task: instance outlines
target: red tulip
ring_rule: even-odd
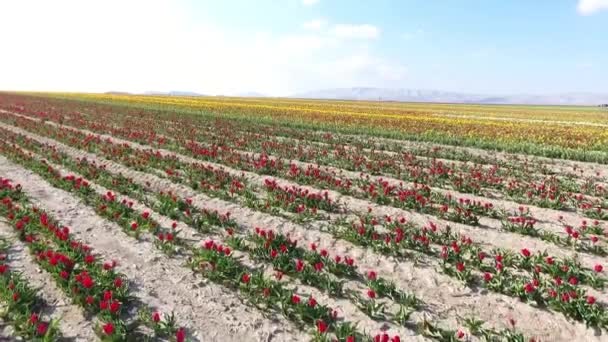
[[[304,262],[302,260],[298,259],[296,262],[296,271],[298,272],[302,272],[304,268]]]
[[[376,292],[374,290],[370,289],[367,292],[368,297],[372,299],[376,298]]]
[[[109,336],[113,334],[114,330],[114,325],[110,322],[108,322],[102,327],[105,334]]]
[[[159,312],[155,312],[152,314],[152,318],[153,322],[158,323],[161,321],[161,316]]]
[[[308,304],[309,306],[314,308],[317,304],[317,301],[311,296],[308,301]]]
[[[184,342],[186,337],[185,330],[183,327],[180,327],[176,332],[176,342]]]
[[[100,301],[100,309],[101,311],[109,309],[108,308],[108,301],[106,300],[102,300],[104,301]]]
[[[84,287],[88,289],[92,288],[94,286],[94,282],[93,279],[88,276],[82,279],[81,283],[83,286]]]
[[[48,323],[44,322],[39,322],[36,328],[37,335],[42,336],[43,336],[47,333],[48,327]]]
[[[463,339],[465,335],[463,331],[459,330],[458,330],[456,334],[456,337],[459,339]]]
[[[250,275],[246,273],[244,275],[243,273],[242,279],[241,279],[243,283],[248,284],[250,281]]]
[[[29,322],[32,324],[36,324],[38,322],[39,318],[38,314],[34,313],[32,313],[30,317]]]
[[[599,273],[603,271],[603,266],[600,264],[598,264],[594,266],[594,268],[595,272]]]
[[[523,256],[527,258],[528,256],[529,258],[531,254],[529,250],[527,249],[522,249],[521,252]]]
[[[318,320],[316,323],[317,329],[319,333],[324,334],[328,329],[328,324],[321,320]]]
[[[110,311],[113,313],[117,313],[120,308],[120,303],[118,301],[114,300],[110,305]]]

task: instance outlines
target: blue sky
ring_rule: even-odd
[[[0,89],[94,91],[192,90],[209,94],[234,94],[253,91],[271,95],[283,95],[324,88],[364,86],[433,89],[490,94],[584,92],[608,93],[608,0],[391,0],[360,1],[336,0],[222,0],[214,1],[114,0],[81,2],[73,0],[41,1],[0,2],[0,31],[3,36],[5,50],[0,56]]]

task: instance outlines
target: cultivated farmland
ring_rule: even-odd
[[[590,107],[493,106],[197,97],[176,97],[82,94],[0,94],[0,299],[3,323],[0,338],[32,340],[187,341],[608,341],[607,275],[605,270],[608,246],[608,111]]]

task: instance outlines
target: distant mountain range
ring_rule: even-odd
[[[541,95],[524,94],[506,95],[490,95],[418,89],[383,88],[365,87],[355,87],[351,88],[340,88],[317,90],[288,96],[288,98],[317,99],[332,99],[378,101],[413,102],[448,103],[493,104],[553,105],[584,105],[597,106],[608,103],[608,94],[576,92]],[[187,91],[146,91],[142,95],[185,96],[208,96],[197,92]],[[245,92],[235,95],[241,97],[270,97],[267,95],[256,92]],[[107,94],[129,94],[125,92],[112,91]]]
[[[155,91],[147,91],[142,94],[144,95],[152,95],[173,96],[206,96],[204,95],[199,93],[188,91],[171,91],[167,92]]]
[[[608,94],[582,93],[568,93],[544,95],[533,95],[523,94],[498,96],[492,95],[473,94],[432,90],[408,89],[377,88],[367,87],[355,87],[353,88],[341,88],[320,90],[297,94],[290,96],[292,98],[319,99],[335,99],[354,100],[411,102],[458,103],[499,104],[519,104],[542,105],[599,105],[608,103]]]

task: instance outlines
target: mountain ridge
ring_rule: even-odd
[[[577,92],[539,95],[527,94],[499,95],[489,95],[422,89],[358,87],[350,88],[336,88],[316,90],[292,95],[288,98],[319,99],[333,99],[379,101],[418,102],[443,103],[496,104],[564,105],[593,105],[597,106],[608,103],[608,94]]]

